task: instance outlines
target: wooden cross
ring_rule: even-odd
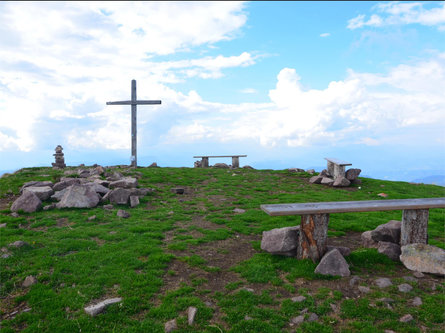
[[[137,100],[136,93],[136,80],[131,80],[131,101],[126,101],[106,102],[106,105],[131,105],[131,165],[137,168],[137,105],[146,105],[161,104],[161,100]]]

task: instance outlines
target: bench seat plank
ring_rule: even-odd
[[[336,164],[340,166],[347,166],[352,165],[352,163],[344,161],[334,158],[325,158],[325,160],[327,160],[329,162]]]
[[[262,210],[271,216],[298,215],[328,213],[359,212],[394,210],[417,209],[441,208],[445,208],[445,197],[440,198],[405,199],[383,200],[354,201],[332,202],[306,203],[274,204],[268,204],[260,206]]]

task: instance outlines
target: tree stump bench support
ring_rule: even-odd
[[[298,242],[297,259],[304,259],[309,258],[315,262],[319,261],[326,252],[329,213],[358,212],[398,210],[403,210],[401,228],[401,246],[414,243],[420,243],[427,244],[427,228],[429,212],[429,208],[445,208],[445,198],[423,198],[421,199],[406,199],[384,200],[357,201],[306,203],[276,204],[268,204],[260,206],[262,210],[271,216],[301,215],[300,236]]]
[[[231,157],[232,159],[232,168],[239,168],[239,157],[247,157],[247,155],[227,155],[225,156],[193,156],[193,158],[201,158],[201,166],[202,168],[206,168],[209,167],[209,158],[218,158]]]
[[[327,159],[327,170],[330,175],[335,179],[340,176],[343,177],[345,176],[345,166],[349,166],[352,165],[351,163],[337,159],[333,158],[325,158],[326,161]]]

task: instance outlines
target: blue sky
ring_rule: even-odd
[[[100,2],[0,2],[0,170],[13,170],[23,167],[51,165],[55,146],[62,144],[67,165],[92,164],[110,165],[130,163],[130,108],[126,106],[106,106],[104,102],[130,99],[130,80],[137,79],[139,99],[162,99],[162,106],[138,106],[138,164],[145,167],[155,161],[161,166],[193,166],[193,155],[248,154],[240,162],[258,168],[283,169],[289,167],[320,168],[325,165],[324,157],[334,157],[349,161],[365,175],[380,178],[408,181],[422,176],[445,174],[445,2]]]

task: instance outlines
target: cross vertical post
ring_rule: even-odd
[[[137,100],[136,85],[136,80],[131,80],[131,100],[129,101],[106,102],[106,105],[131,105],[131,166],[137,167],[137,105],[148,105],[161,104],[161,100]]]

